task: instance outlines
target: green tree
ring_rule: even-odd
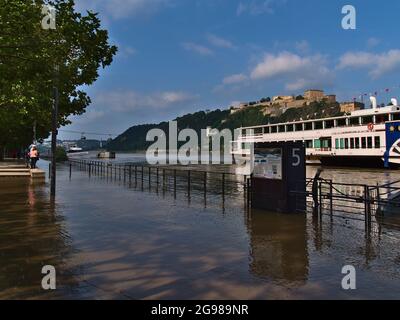
[[[37,139],[46,138],[51,128],[51,115],[53,99],[53,86],[58,85],[60,96],[58,126],[69,124],[68,116],[83,114],[92,100],[82,88],[94,83],[99,77],[99,69],[110,65],[118,49],[109,43],[108,31],[101,28],[101,23],[96,13],[89,11],[84,14],[75,11],[73,0],[0,0],[0,148],[24,146],[31,142],[33,135],[32,131],[33,123],[37,123]],[[52,5],[56,11],[56,29],[45,30],[42,26],[43,15],[42,10],[42,5]]]

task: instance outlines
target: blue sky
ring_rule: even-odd
[[[263,97],[284,94],[300,94],[308,88],[324,89],[328,94],[337,94],[339,100],[351,100],[362,93],[367,93],[390,88],[390,93],[381,92],[378,96],[379,102],[388,102],[391,96],[400,96],[400,52],[398,18],[400,11],[400,0],[377,1],[373,0],[246,0],[76,0],[78,10],[91,9],[100,13],[104,27],[109,30],[112,43],[118,45],[120,50],[112,66],[101,72],[101,77],[94,85],[87,89],[93,102],[84,116],[70,118],[74,123],[64,129],[84,132],[121,133],[132,125],[169,120],[186,113],[207,109],[226,108],[237,102],[257,100]],[[344,30],[341,26],[343,16],[342,7],[348,3],[357,9],[357,30]],[[60,138],[80,138],[77,134],[62,132]],[[91,139],[97,136],[86,135]]]

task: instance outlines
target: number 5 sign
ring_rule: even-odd
[[[300,148],[293,148],[292,151],[292,156],[293,160],[292,165],[294,167],[298,167],[301,163],[301,158],[300,154],[301,150]]]

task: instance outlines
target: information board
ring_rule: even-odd
[[[282,180],[282,148],[258,148],[254,154],[254,167],[253,176],[258,178],[262,178],[278,180]]]

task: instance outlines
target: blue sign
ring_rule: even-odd
[[[389,166],[389,161],[390,157],[396,155],[396,156],[400,156],[400,152],[397,147],[398,144],[400,144],[400,121],[394,121],[396,122],[392,122],[386,123],[386,151],[384,156],[385,166],[387,169]]]

